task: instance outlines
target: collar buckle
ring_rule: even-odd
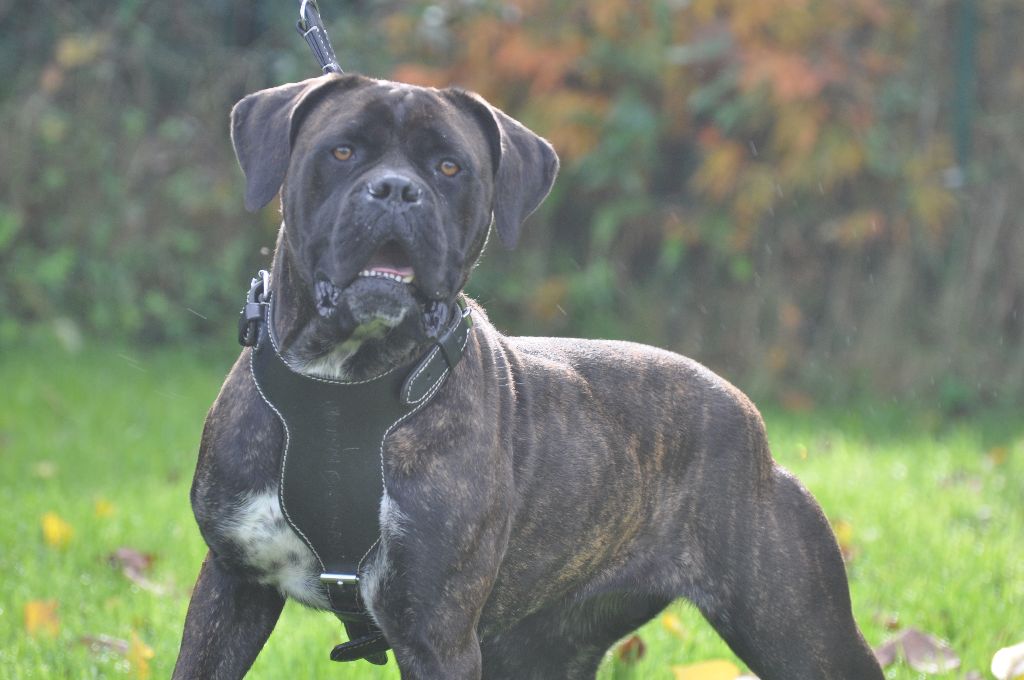
[[[472,326],[471,310],[460,295],[458,305],[460,309],[459,317],[457,322],[447,327],[441,335],[434,339],[434,344],[440,351],[449,369],[454,369],[461,358],[463,347],[464,338],[463,328],[467,332]]]
[[[270,294],[269,285],[269,272],[265,270],[259,270],[257,277],[253,278],[246,298],[246,302],[240,313],[238,341],[244,347],[255,347],[259,334],[259,325],[263,317],[263,309],[269,301]]]

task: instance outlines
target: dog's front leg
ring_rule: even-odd
[[[245,581],[219,563],[211,552],[204,561],[188,608],[181,647],[173,675],[174,680],[231,680],[243,678],[274,628],[284,604],[284,598],[276,589]]]
[[[372,613],[392,646],[404,680],[478,680],[481,676],[481,658],[477,629],[481,611],[491,591],[508,538],[508,521],[500,494],[458,494],[430,485],[434,493],[424,493],[426,486],[410,493],[393,492],[384,501],[381,544],[365,592]],[[445,502],[438,502],[440,493],[446,494]]]

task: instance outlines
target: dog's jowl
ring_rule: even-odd
[[[283,223],[267,285],[255,288],[249,316],[255,338],[233,367],[206,420],[191,497],[195,515],[209,548],[188,611],[175,678],[241,678],[275,626],[286,597],[338,615],[353,640],[336,648],[334,658],[384,662],[388,648],[405,679],[592,679],[608,647],[678,598],[688,598],[761,680],[877,679],[883,676],[853,619],[843,563],[827,521],[810,495],[771,459],[760,415],[743,394],[704,367],[679,355],[634,343],[503,336],[461,291],[493,228],[504,246],[515,246],[523,220],[540,204],[554,181],[558,160],[548,143],[472,93],[416,87],[355,76],[329,75],[248,95],[232,111],[232,138],[246,181],[245,206],[257,210],[281,194]]]

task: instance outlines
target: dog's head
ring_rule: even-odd
[[[232,141],[246,180],[245,206],[252,211],[265,206],[280,190],[285,224],[283,244],[322,321],[340,324],[343,337],[364,323],[392,328],[431,302],[451,303],[460,291],[484,245],[492,220],[504,245],[512,247],[517,241],[522,221],[537,208],[552,186],[559,162],[550,144],[477,96],[457,89],[438,90],[348,75],[329,75],[258,92],[242,99],[232,110]]]

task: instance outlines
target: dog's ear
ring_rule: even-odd
[[[534,212],[548,194],[554,182],[559,166],[558,157],[550,143],[477,95],[463,90],[453,89],[447,91],[456,105],[471,114],[481,126],[488,140],[494,165],[495,181],[494,216],[496,229],[503,244],[511,250],[517,243],[522,224],[529,215]]]
[[[231,110],[231,140],[240,166],[246,178],[245,206],[248,211],[256,211],[271,201],[281,187],[288,167],[292,143],[303,113],[326,93],[350,89],[366,81],[362,76],[343,75],[327,75],[259,91],[244,97]]]

